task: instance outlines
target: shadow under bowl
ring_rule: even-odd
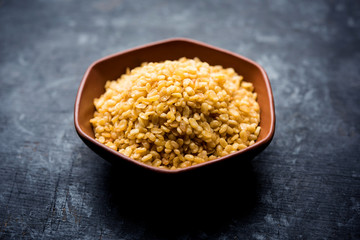
[[[266,73],[261,66],[251,60],[237,54],[200,42],[189,39],[181,38],[175,38],[152,43],[105,57],[93,63],[87,70],[81,82],[76,98],[74,114],[74,120],[76,131],[85,144],[101,157],[115,164],[122,164],[133,167],[139,167],[157,173],[174,174],[215,167],[217,168],[222,167],[229,168],[234,167],[234,163],[251,159],[265,149],[270,143],[273,137],[275,129],[275,114],[273,96],[269,80]],[[210,161],[182,169],[170,170],[153,167],[132,159],[102,144],[95,140],[93,129],[89,121],[93,116],[95,109],[93,102],[94,99],[99,97],[105,92],[104,88],[106,81],[118,79],[121,75],[125,73],[127,68],[131,69],[137,67],[144,62],[158,62],[168,60],[176,60],[182,57],[193,58],[198,57],[201,61],[205,61],[211,65],[220,65],[226,68],[232,67],[236,72],[244,77],[244,80],[252,83],[258,96],[257,100],[260,106],[260,123],[261,131],[255,144],[244,149],[223,157]]]

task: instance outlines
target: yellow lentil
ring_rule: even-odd
[[[119,79],[106,82],[104,94],[93,101],[96,109],[93,117],[90,121],[93,127],[96,140],[125,155],[146,164],[165,169],[174,169],[187,167],[215,159],[245,148],[255,143],[260,133],[260,109],[256,99],[257,95],[251,82],[247,82],[231,68],[224,68],[220,66],[211,66],[197,58],[193,59],[182,58],[175,61],[154,62],[144,63],[132,70],[128,69]]]

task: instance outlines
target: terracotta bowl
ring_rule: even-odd
[[[112,55],[103,58],[93,63],[87,70],[81,82],[77,95],[75,104],[74,119],[76,131],[85,144],[103,158],[113,163],[123,163],[126,165],[138,166],[154,172],[173,174],[222,165],[230,167],[232,163],[251,159],[267,147],[273,138],[275,127],[275,116],[273,96],[269,80],[263,68],[256,63],[246,58],[234,53],[193,40],[180,38],[176,38],[152,43]],[[218,159],[182,169],[174,170],[169,170],[152,167],[130,158],[98,142],[94,138],[94,133],[91,125],[89,121],[93,116],[95,109],[92,101],[104,93],[104,85],[107,80],[113,80],[118,78],[125,72],[127,67],[131,69],[138,66],[143,62],[155,62],[167,60],[176,60],[182,57],[192,58],[197,57],[211,65],[221,65],[226,68],[231,67],[247,81],[252,82],[258,95],[258,102],[260,106],[260,119],[261,132],[255,144],[242,150]]]

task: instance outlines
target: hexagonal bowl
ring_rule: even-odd
[[[233,163],[251,159],[265,149],[270,143],[273,137],[275,129],[275,114],[273,96],[269,80],[263,68],[253,61],[234,53],[200,42],[189,39],[181,38],[175,38],[149,44],[111,55],[103,58],[93,63],[87,70],[81,82],[76,98],[74,113],[74,120],[76,131],[85,144],[100,156],[114,164],[121,163],[128,165],[137,166],[154,172],[172,174],[206,168],[223,166],[224,167],[231,167]],[[242,150],[220,158],[200,164],[181,169],[173,170],[162,169],[150,166],[130,158],[100,143],[94,139],[94,133],[91,125],[89,121],[93,116],[95,109],[93,100],[105,92],[104,85],[107,80],[114,80],[120,77],[125,72],[128,67],[131,69],[138,66],[144,62],[156,62],[168,60],[176,60],[182,57],[192,58],[197,57],[201,60],[213,65],[220,65],[226,68],[231,67],[239,74],[243,76],[245,81],[252,82],[258,95],[258,102],[260,106],[260,121],[261,131],[256,143]]]

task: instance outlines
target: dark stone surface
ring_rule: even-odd
[[[0,239],[251,239],[360,239],[360,117],[360,1],[219,1],[117,1],[113,0],[99,1],[19,1],[1,0],[0,5],[0,232]],[[162,182],[155,177],[133,175],[113,167],[90,151],[76,135],[73,124],[73,106],[78,86],[85,71],[92,62],[103,56],[153,41],[176,36],[193,38],[240,54],[259,62],[268,73],[272,84],[276,106],[277,126],[274,140],[264,152],[232,174],[198,179],[195,187],[186,182],[184,187]],[[175,186],[180,192],[170,191]]]

